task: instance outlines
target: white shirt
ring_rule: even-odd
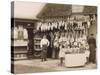
[[[66,48],[60,48],[59,57],[59,58],[64,57],[65,57]]]
[[[45,45],[49,46],[49,41],[46,39],[42,39],[40,43],[41,49],[43,45]]]

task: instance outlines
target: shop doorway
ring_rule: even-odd
[[[34,34],[33,33],[33,28],[30,24],[27,26],[28,36],[28,50],[27,55],[29,59],[32,58],[33,58],[34,49],[33,45],[34,47],[33,38]]]
[[[52,38],[48,32],[47,35],[47,39],[49,40],[50,44],[48,48],[47,55],[48,58],[52,58],[52,51],[53,53],[52,49],[53,51],[52,44],[51,38],[52,40]]]

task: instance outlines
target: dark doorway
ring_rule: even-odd
[[[27,25],[28,37],[28,51],[27,55],[29,59],[33,58],[34,49],[33,45],[34,47],[33,38],[34,34],[33,33],[33,28],[31,24],[29,24]]]
[[[52,50],[51,41],[51,37],[49,33],[47,33],[47,39],[49,40],[50,44],[48,48],[47,55],[48,58],[52,58]]]

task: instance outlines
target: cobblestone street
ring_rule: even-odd
[[[15,62],[14,66],[14,70],[15,74],[22,73],[26,73],[39,72],[45,72],[58,71],[63,71],[67,70],[65,71],[74,70],[80,70],[84,69],[82,70],[87,69],[95,69],[96,68],[96,64],[89,63],[88,65],[83,65],[85,66],[79,67],[69,68],[65,66],[60,66],[59,63],[60,63],[58,59],[54,60],[56,59],[48,59],[48,61],[43,62],[42,63],[40,59],[35,59],[31,60],[23,60],[15,61],[14,64]]]

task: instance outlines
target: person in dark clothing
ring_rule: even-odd
[[[59,38],[57,37],[55,37],[53,46],[54,50],[54,58],[57,59],[58,59],[59,51]]]
[[[91,34],[91,36],[88,40],[89,47],[90,53],[89,62],[96,63],[96,40],[93,36],[93,34]]]
[[[59,32],[55,32],[54,34],[53,47],[53,57],[54,59],[58,59],[59,57],[59,51],[60,51],[59,47],[60,43],[59,45],[59,39],[60,33]]]

